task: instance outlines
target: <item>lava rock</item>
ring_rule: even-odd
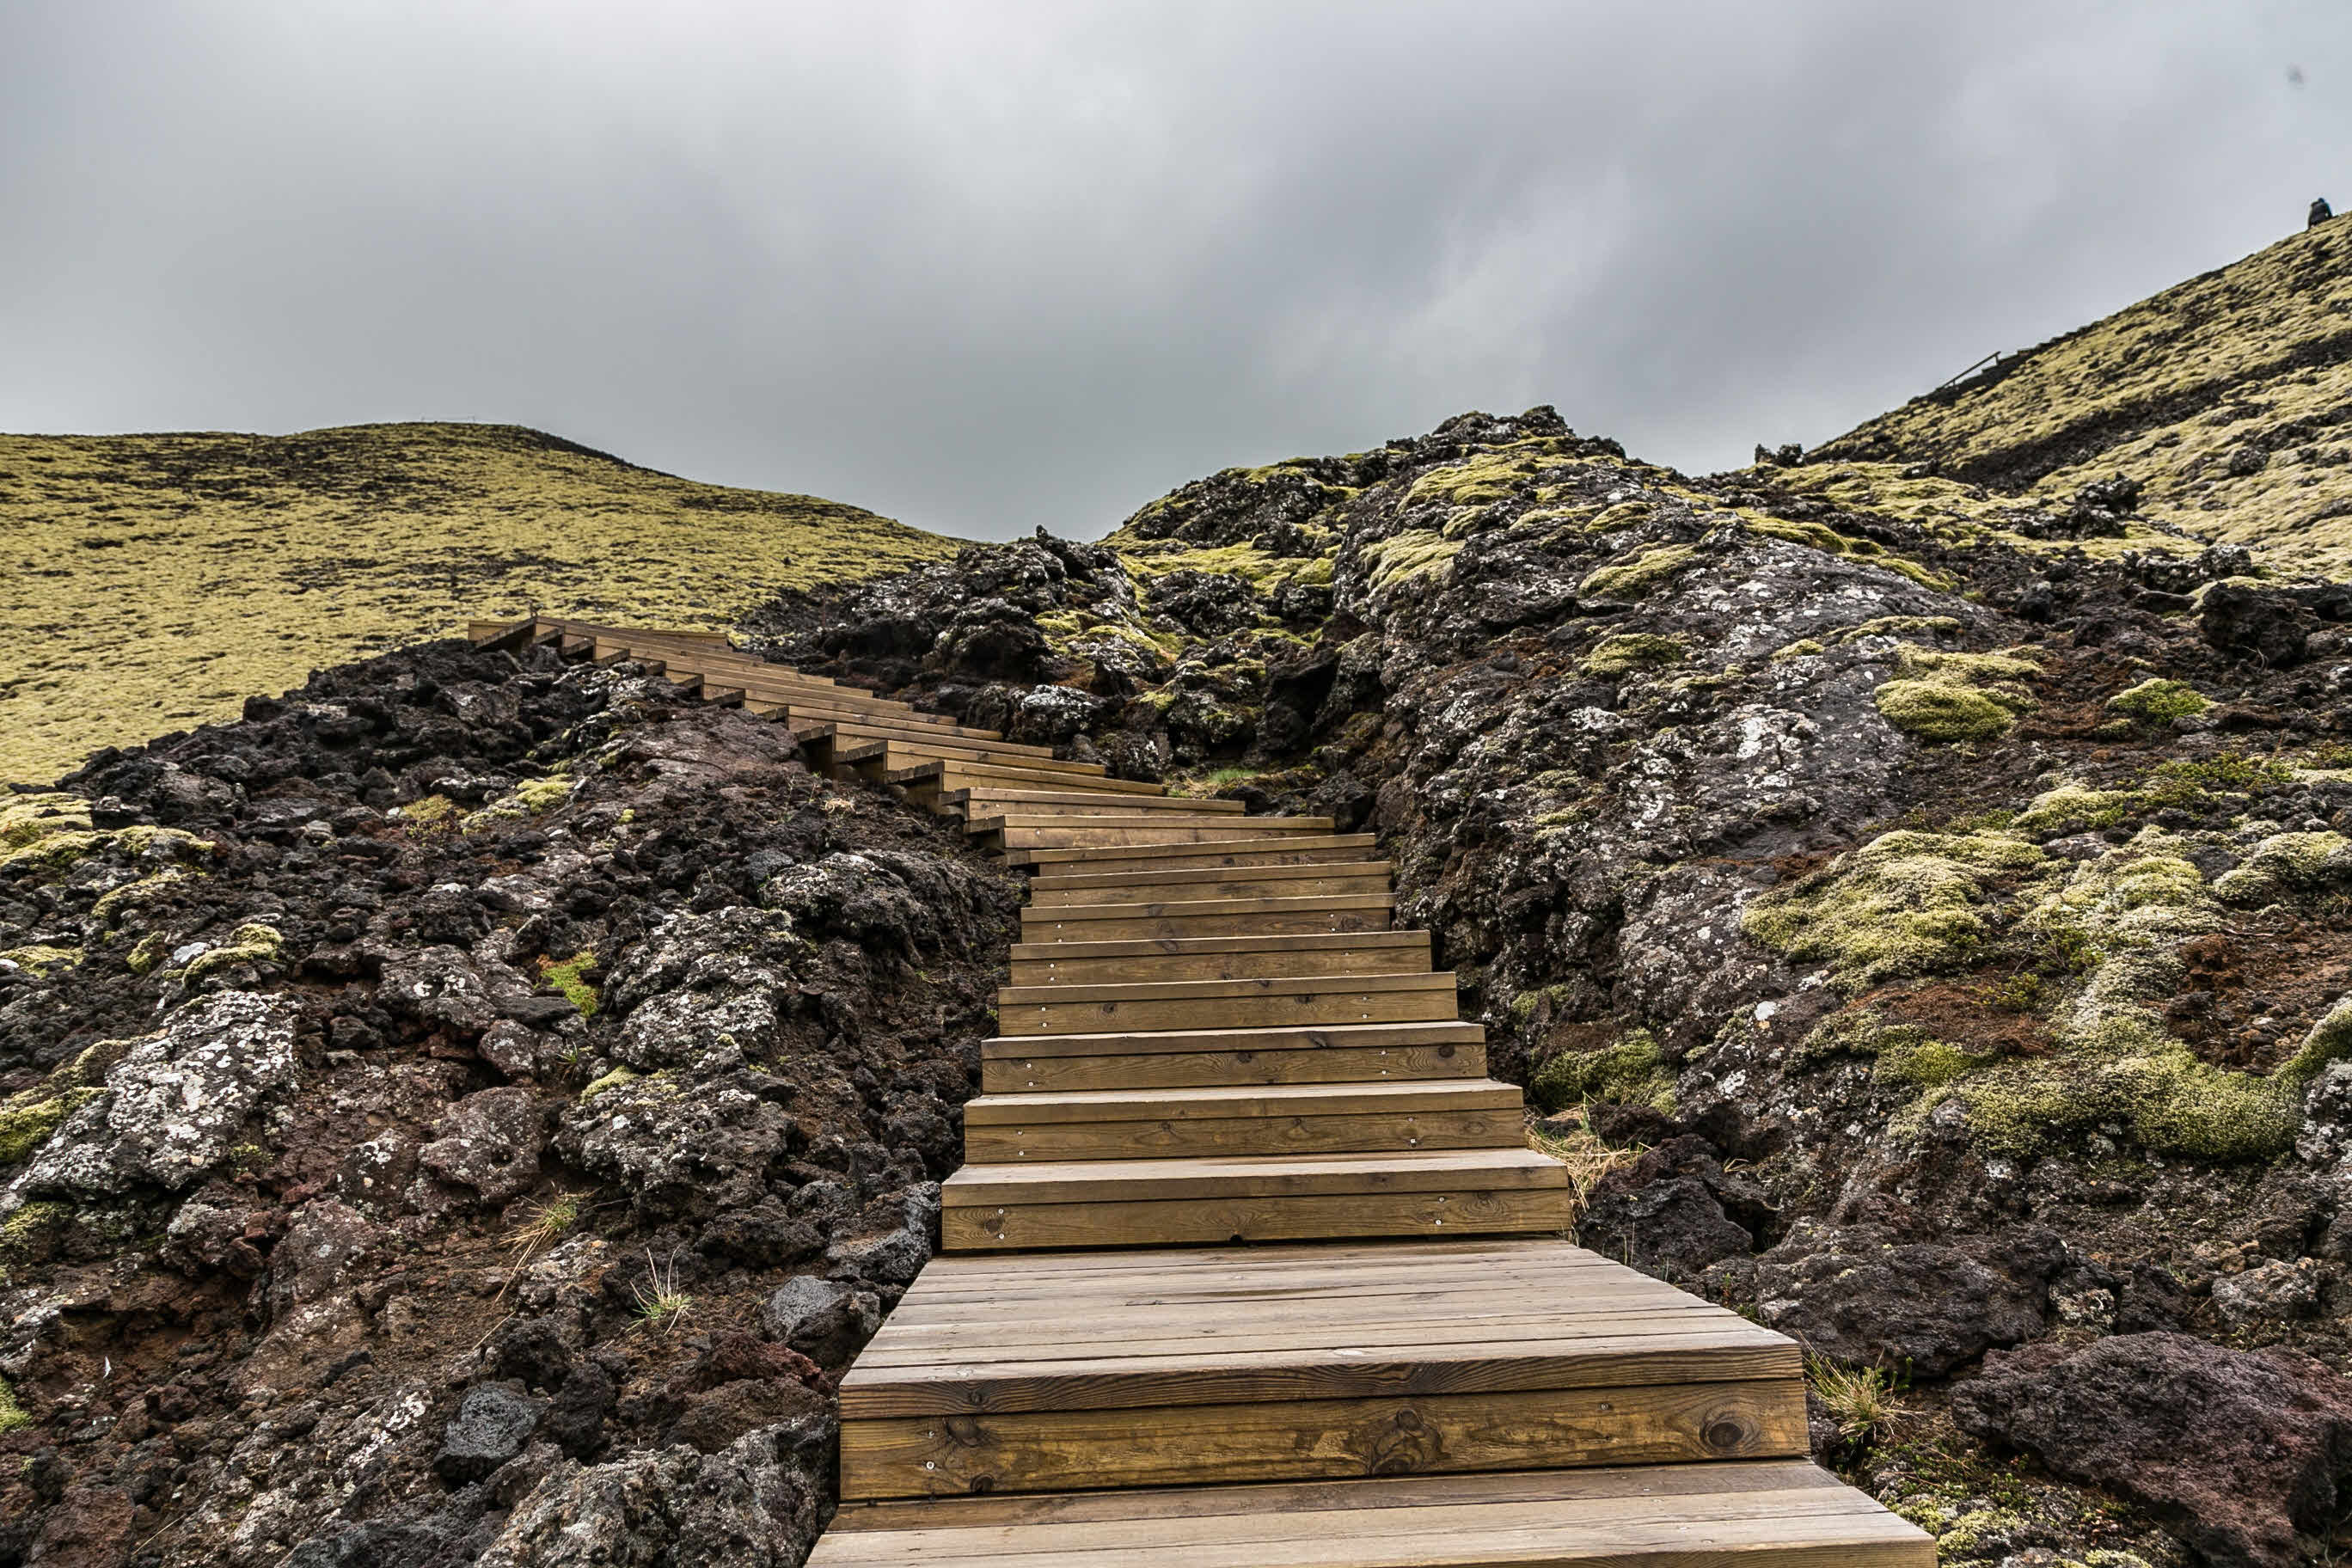
[[[2200,632],[2205,642],[2219,650],[2258,658],[2271,666],[2282,667],[2298,662],[2305,656],[2311,627],[2310,613],[2286,595],[2224,581],[2214,584],[2204,591],[2200,612]]]
[[[2300,1561],[2294,1534],[2324,1530],[2340,1515],[2352,1473],[2352,1384],[2307,1357],[2278,1348],[2243,1353],[2172,1332],[2115,1336],[2078,1350],[2052,1342],[1988,1357],[1984,1375],[1953,1389],[1953,1419],[1969,1434],[2032,1452],[2054,1472],[2144,1501],[2209,1561],[2224,1568],[2286,1568]]]
[[[791,1279],[766,1300],[760,1311],[761,1331],[829,1368],[845,1365],[879,1327],[882,1316],[880,1298],[875,1293],[810,1276]]]
[[[520,1453],[541,1420],[540,1405],[517,1391],[499,1384],[484,1384],[468,1391],[457,1415],[445,1426],[443,1443],[434,1461],[435,1470],[447,1480],[460,1483],[483,1478]]]
[[[1820,1353],[1843,1363],[1895,1365],[1926,1375],[1942,1375],[1994,1348],[2018,1344],[2046,1331],[2051,1283],[2065,1267],[2064,1249],[2053,1232],[2030,1227],[2002,1237],[1973,1237],[1958,1243],[1898,1242],[1876,1226],[1837,1228],[1806,1219],[1759,1263],[1757,1290],[1764,1324],[1800,1340]]]
[[[435,1139],[419,1149],[419,1163],[447,1183],[473,1188],[482,1205],[495,1206],[528,1192],[538,1181],[541,1152],[547,1141],[544,1117],[535,1095],[528,1089],[511,1086],[481,1090],[459,1101],[439,1122]]]

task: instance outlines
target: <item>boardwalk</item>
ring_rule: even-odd
[[[635,658],[791,726],[815,766],[893,785],[1032,873],[1032,896],[966,1124],[966,1163],[943,1186],[942,1247],[841,1384],[841,1510],[811,1560],[815,1568],[1298,1568],[1754,1563],[1927,1568],[1936,1556],[1926,1536],[1808,1463],[1803,1370],[1797,1346],[1742,1318],[1571,1245],[1565,1173],[1527,1144],[1519,1091],[1486,1077],[1482,1029],[1459,1019],[1453,976],[1432,969],[1426,933],[1392,930],[1389,872],[1370,836],[1336,834],[1328,819],[1249,816],[1235,802],[1187,800],[847,688],[750,660],[713,640],[547,622],[476,628],[480,637],[551,638],[580,658]]]

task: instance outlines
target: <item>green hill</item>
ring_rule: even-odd
[[[959,543],[833,500],[701,484],[655,472],[534,431],[503,426],[405,424],[341,427],[284,437],[204,433],[92,437],[0,436],[0,565],[10,586],[0,596],[0,779],[42,780],[70,767],[89,750],[235,715],[244,696],[299,685],[310,669],[430,636],[456,634],[467,616],[543,609],[625,623],[719,628],[774,589],[884,572],[952,554]]]

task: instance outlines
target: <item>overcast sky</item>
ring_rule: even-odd
[[[2352,3],[1801,0],[1715,4],[1099,4],[584,0],[179,5],[155,0],[0,0],[0,430],[266,429],[418,418],[522,422],[693,478],[832,496],[954,534],[1098,533],[1165,489],[1221,466],[1370,447],[1463,411],[1553,403],[1574,426],[1696,472],[1743,462],[1755,440],[1819,442],[1999,350],[2039,341],[2296,230],[2315,194],[2352,207]]]

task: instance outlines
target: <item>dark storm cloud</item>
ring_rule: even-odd
[[[1170,485],[1222,465],[1367,446],[1464,409],[1554,402],[1572,424],[1693,470],[1741,462],[1753,440],[1822,439],[1996,350],[2036,341],[2280,237],[2315,194],[2352,196],[2352,10],[2338,5],[782,5],[615,3],[176,5],[131,0],[22,0],[0,8],[0,429],[298,428],[367,419],[463,418],[526,422],[696,478],[829,494],[953,533],[1097,532]]]

